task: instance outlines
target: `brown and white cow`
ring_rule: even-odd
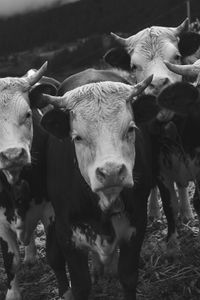
[[[181,56],[178,47],[179,38],[181,34],[187,27],[188,20],[186,19],[182,24],[177,27],[168,27],[154,26],[146,28],[127,38],[120,37],[113,33],[111,33],[120,48],[116,50],[116,48],[112,49],[107,53],[105,54],[104,58],[106,62],[115,67],[120,67],[122,62],[127,58],[126,65],[127,69],[133,74],[134,74],[137,82],[146,79],[150,74],[154,75],[153,81],[145,91],[148,94],[158,95],[162,88],[164,88],[170,84],[179,81],[181,81],[182,77],[170,71],[166,66],[164,62],[165,60],[169,62],[180,64],[181,62]],[[123,59],[120,56],[120,51],[123,51]],[[120,57],[121,61],[119,61]]]
[[[107,263],[111,257],[117,245],[120,245],[119,270],[120,281],[124,289],[126,299],[135,299],[138,271],[138,260],[146,225],[147,200],[152,184],[151,153],[151,146],[148,130],[138,127],[136,121],[138,115],[144,117],[141,111],[134,114],[136,110],[134,97],[141,92],[152,79],[150,78],[136,86],[132,86],[122,83],[123,79],[112,72],[88,69],[64,81],[58,92],[59,97],[44,95],[40,100],[40,105],[52,104],[56,108],[46,113],[42,119],[42,125],[58,138],[50,136],[47,153],[48,169],[47,176],[48,194],[53,205],[56,217],[47,237],[47,258],[57,277],[60,297],[68,299],[84,300],[88,299],[91,285],[91,281],[88,267],[87,252],[83,249],[95,251],[103,263]],[[72,287],[70,292],[69,281],[66,275],[65,263],[67,263]],[[141,174],[140,179],[135,181],[134,173]]]
[[[43,91],[48,92],[51,88],[51,93],[55,93],[55,86],[48,84],[38,84],[47,68],[47,64],[45,64],[37,71],[30,72],[20,78],[15,78],[9,77],[0,79],[0,184],[0,241],[2,248],[3,258],[8,280],[8,290],[6,296],[6,300],[17,300],[21,299],[21,295],[17,281],[16,275],[20,265],[19,247],[17,237],[27,246],[31,240],[31,237],[38,221],[42,220],[46,226],[48,222],[48,217],[53,216],[53,212],[50,203],[43,199],[46,195],[45,151],[45,144],[47,140],[47,133],[38,125],[41,117],[38,111],[33,109],[33,103],[35,98]],[[26,259],[31,259],[26,252]],[[32,160],[35,161],[31,166]]]
[[[178,47],[180,37],[186,29],[188,24],[187,18],[184,22],[177,27],[168,27],[154,26],[146,28],[127,38],[120,37],[112,33],[112,35],[116,41],[118,48],[114,48],[107,52],[104,58],[106,62],[115,67],[120,67],[124,68],[130,72],[135,76],[136,82],[139,82],[151,74],[155,75],[154,76],[153,80],[145,91],[145,93],[157,96],[164,88],[171,84],[182,80],[182,76],[173,72],[166,67],[165,61],[178,64],[181,64],[181,56]],[[193,216],[191,208],[189,204],[187,188],[179,188],[179,197],[181,198],[180,205],[180,213],[184,219],[189,219]],[[151,194],[149,201],[149,217],[160,217],[160,211],[157,198],[157,189],[154,189]],[[174,184],[171,179],[170,183],[171,199],[177,203],[178,201],[177,195],[174,189]]]
[[[200,82],[200,59],[195,61],[192,65],[177,65],[166,62],[167,67],[172,71],[188,78],[196,79],[193,84],[183,83],[179,85],[175,85],[170,87],[159,96],[159,101],[168,109],[176,113],[176,121],[175,123],[179,132],[179,136],[181,137],[181,143],[183,148],[185,152],[185,158],[187,169],[182,175],[186,178],[188,182],[193,181],[196,186],[193,201],[195,209],[200,220],[199,188],[200,176],[199,154],[199,150],[200,142],[198,135],[198,131],[200,127],[199,120],[200,113],[199,108],[200,103],[199,98],[200,88],[199,90]]]

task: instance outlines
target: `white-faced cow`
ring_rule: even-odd
[[[182,76],[171,71],[165,66],[165,61],[178,64],[181,64],[181,56],[178,47],[178,43],[181,35],[187,27],[188,22],[187,18],[182,24],[177,27],[167,27],[153,26],[140,31],[138,33],[126,38],[120,37],[112,33],[113,36],[119,46],[118,48],[114,48],[107,52],[104,58],[106,62],[115,67],[124,68],[136,76],[136,82],[139,82],[151,74],[155,75],[151,83],[145,91],[145,93],[157,96],[164,88],[171,84],[182,80]],[[186,188],[179,188],[180,204],[180,212],[183,218],[190,219],[192,216],[192,211],[189,202]],[[149,203],[149,215],[153,217],[160,217],[160,212],[157,200],[157,191],[155,188],[152,192]],[[174,183],[171,179],[170,186],[171,199],[177,203],[178,201],[177,195],[174,188]],[[163,199],[163,206],[166,207],[165,202]],[[177,210],[173,213],[177,215]],[[171,222],[169,217],[167,222]]]
[[[47,240],[47,258],[57,277],[60,296],[64,299],[86,300],[89,296],[91,282],[88,265],[87,249],[97,253],[103,263],[108,262],[117,246],[120,245],[120,253],[118,269],[120,281],[124,289],[125,299],[136,299],[136,290],[138,271],[139,254],[144,236],[147,218],[147,201],[152,185],[152,156],[150,138],[146,125],[140,126],[140,117],[144,120],[145,116],[137,106],[138,101],[134,99],[150,82],[152,77],[136,86],[126,85],[121,77],[110,71],[100,71],[90,69],[66,79],[58,91],[59,97],[44,95],[40,99],[38,106],[53,105],[55,109],[46,113],[42,119],[42,126],[57,137],[50,136],[48,141],[47,162],[47,172],[48,194],[55,211],[55,221],[48,233]],[[66,261],[69,269],[71,284],[71,291],[65,268]]]
[[[46,226],[49,221],[49,217],[53,216],[53,211],[50,204],[45,198],[46,194],[45,151],[45,145],[47,141],[47,134],[39,125],[41,117],[38,111],[33,109],[34,105],[34,99],[38,97],[41,92],[49,92],[55,95],[56,87],[51,83],[47,83],[47,79],[43,78],[43,83],[38,83],[46,70],[46,63],[37,71],[31,72],[20,78],[1,78],[0,81],[0,182],[0,240],[6,273],[8,280],[8,290],[6,296],[6,300],[18,300],[22,299],[18,285],[16,275],[20,265],[20,260],[17,236],[22,243],[28,245],[38,221],[41,219]],[[31,166],[32,160],[33,156],[33,163]]]
[[[146,90],[145,93],[156,95],[164,88],[170,84],[181,80],[182,77],[172,72],[165,66],[164,61],[180,64],[181,62],[181,56],[178,47],[178,43],[180,35],[185,29],[187,25],[187,18],[179,27],[167,27],[153,26],[140,31],[138,33],[127,38],[120,37],[113,33],[112,35],[120,47],[112,49],[104,56],[105,61],[114,67],[124,68],[122,61],[125,65],[124,61],[126,58],[126,69],[135,74],[137,83],[146,78],[151,74],[154,75],[153,81]]]

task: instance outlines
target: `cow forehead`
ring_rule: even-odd
[[[0,78],[0,92],[1,92],[5,90],[16,91],[16,90],[23,91],[27,89],[28,89],[28,84],[26,80],[22,78],[7,77],[5,78]]]
[[[170,43],[176,44],[178,41],[171,28],[166,27],[152,26],[154,27],[147,28],[141,31],[135,35],[129,38],[128,46],[127,49],[130,54],[134,51],[144,50],[146,54],[149,50],[152,54],[152,50],[153,50],[157,51],[159,48],[163,46],[163,44]]]
[[[28,94],[28,92],[26,96],[25,93],[28,89],[26,82],[21,79],[15,78],[1,78],[0,81],[0,100],[1,112],[5,114],[6,110],[10,110],[10,109],[14,110],[16,109],[15,105],[20,105],[20,108],[23,104],[23,100],[27,100]]]
[[[85,120],[96,121],[101,119],[106,120],[112,121],[119,114],[127,110],[127,100],[130,96],[131,87],[127,85],[123,84],[110,83],[102,84],[104,83],[96,84],[98,83],[85,87],[80,87],[76,94],[74,96],[74,105],[72,110],[74,116],[76,120],[80,118]]]

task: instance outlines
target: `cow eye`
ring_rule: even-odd
[[[32,116],[32,112],[30,111],[29,110],[26,114],[26,119],[30,119]]]
[[[133,64],[131,67],[131,70],[134,71],[137,69],[137,66]]]
[[[132,124],[128,129],[127,134],[130,134],[134,132],[135,128]]]
[[[180,61],[181,59],[181,55],[180,54],[176,54],[174,57],[175,61]]]
[[[128,138],[134,134],[136,126],[135,124],[130,124],[128,129],[126,133],[126,138]]]
[[[77,135],[73,137],[73,141],[76,142],[81,142],[83,140],[81,136],[79,135]]]

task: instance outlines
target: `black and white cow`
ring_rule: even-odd
[[[194,198],[193,200],[195,209],[200,220],[200,201],[199,199],[200,195],[199,191],[200,173],[200,162],[199,158],[200,140],[198,134],[198,128],[200,128],[200,121],[199,123],[200,112],[199,108],[200,104],[200,99],[199,95],[200,91],[200,60],[196,60],[192,65],[182,65],[182,66],[166,63],[167,67],[172,71],[187,77],[188,78],[195,78],[196,76],[196,81],[192,84],[184,82],[183,83],[175,84],[171,86],[160,94],[158,99],[159,103],[167,109],[175,112],[175,115],[173,117],[173,121],[176,126],[180,139],[181,145],[184,151],[184,157],[185,163],[187,168],[182,172],[182,176],[184,177],[187,182],[192,181],[194,182],[196,186]]]
[[[1,122],[0,131],[0,241],[8,283],[8,290],[6,296],[6,300],[18,300],[22,299],[16,277],[20,264],[19,248],[18,239],[27,246],[30,243],[33,232],[39,220],[41,220],[47,229],[49,218],[54,216],[51,204],[47,201],[46,194],[46,172],[45,147],[48,135],[39,124],[41,117],[40,113],[34,109],[34,99],[38,97],[41,92],[55,94],[57,87],[52,82],[48,82],[47,78],[41,79],[46,69],[46,63],[37,71],[33,71],[20,78],[0,78],[0,118]],[[30,256],[30,252],[26,253],[26,259],[33,260]],[[44,82],[37,83],[42,80]]]
[[[151,78],[135,86],[131,86],[124,83],[122,78],[114,72],[90,69],[74,75],[64,81],[60,88],[56,97],[43,95],[39,100],[38,106],[53,105],[55,109],[46,113],[42,119],[42,126],[56,137],[50,136],[48,141],[47,162],[47,175],[48,195],[55,211],[55,221],[48,233],[47,240],[47,258],[57,277],[60,297],[64,299],[86,300],[89,296],[91,285],[87,255],[88,249],[97,254],[104,265],[110,260],[117,246],[119,246],[120,250],[118,269],[120,281],[124,290],[125,299],[130,300],[136,299],[136,290],[138,274],[138,262],[145,231],[147,219],[147,202],[150,191],[153,185],[153,167],[152,140],[149,128],[161,124],[155,118],[158,113],[158,108],[154,99],[150,98],[133,99],[151,82]],[[71,289],[66,273],[65,266],[66,262],[70,273]],[[151,119],[155,119],[155,124],[148,124]]]

